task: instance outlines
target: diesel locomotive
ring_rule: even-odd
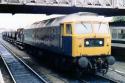
[[[21,28],[14,32],[3,32],[3,39],[8,40],[15,43],[15,42],[22,46],[23,47],[27,49],[30,49],[31,47],[36,49],[36,48],[40,49],[38,53],[39,53],[41,49],[46,50],[54,53],[58,55],[51,55],[51,61],[53,57],[54,58],[56,58],[52,60],[55,61],[57,65],[58,64],[62,63],[65,64],[65,68],[67,65],[70,66],[72,65],[74,69],[76,69],[75,68],[80,70],[80,72],[86,71],[93,71],[106,73],[108,71],[109,65],[113,65],[115,63],[115,59],[112,55],[111,57],[111,36],[109,26],[109,22],[104,16],[100,16],[96,14],[92,13],[84,12],[85,13],[81,12],[80,13],[70,14],[70,15],[54,18],[49,19],[33,23],[30,27],[29,29],[25,29]],[[50,59],[50,56],[47,56],[48,59]]]

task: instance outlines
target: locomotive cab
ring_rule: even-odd
[[[96,21],[91,21],[87,22],[81,21],[83,22],[68,22],[61,25],[62,37],[62,48],[65,54],[69,56],[71,56],[75,58],[79,66],[83,68],[88,67],[86,66],[91,65],[91,68],[94,69],[98,68],[101,69],[105,68],[107,73],[108,67],[107,65],[113,65],[115,61],[114,57],[109,55],[111,55],[111,36],[109,27],[108,22]],[[99,63],[99,67],[97,67],[98,65]],[[90,58],[94,57],[93,58],[93,59]],[[96,67],[95,65],[96,63]]]
[[[99,56],[101,55],[106,56],[111,54],[111,37],[108,23],[106,22],[73,22],[69,23],[70,22],[62,24],[61,23],[62,39],[62,48],[66,51],[67,48],[67,55],[70,55],[74,57],[81,56]],[[70,48],[70,52],[69,50]],[[72,54],[69,54],[70,53]]]

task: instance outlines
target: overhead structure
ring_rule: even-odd
[[[60,6],[73,7],[71,6],[79,7],[83,7],[98,8],[112,8],[125,9],[125,0],[1,0],[1,4],[13,4],[28,5],[34,5],[49,6]]]
[[[8,12],[15,13],[44,13],[51,14],[55,13],[62,14],[64,13],[65,14],[83,11],[89,12],[94,11],[101,14],[103,13],[105,15],[110,15],[111,13],[115,15],[115,14],[118,15],[118,14],[121,15],[125,15],[124,11],[125,9],[125,0],[1,0],[0,3],[0,12],[5,12],[10,13]],[[8,9],[10,10],[7,10]],[[109,10],[111,11],[108,11]]]

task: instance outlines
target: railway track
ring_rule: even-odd
[[[38,74],[30,67],[24,62],[19,58],[12,53],[1,41],[0,44],[0,53],[1,57],[4,62],[5,66],[6,66],[9,73],[12,78],[14,83],[50,83],[48,82],[50,81],[46,80]]]
[[[120,83],[116,80],[110,79],[102,75],[98,74],[95,75],[87,76],[84,78],[84,77],[81,79],[80,80],[81,83]]]
[[[58,76],[59,75],[49,71],[49,72],[46,72],[46,69],[44,69],[43,67],[41,68],[41,67],[39,67],[38,63],[36,63],[34,61],[32,62],[31,59],[29,60],[29,56],[23,57],[14,51],[9,47],[7,43],[3,42],[1,39],[2,43],[4,43],[9,50],[12,51],[12,53],[19,57],[22,61],[29,65],[32,69],[35,70],[37,73],[39,73],[39,75],[41,76],[41,75],[44,75],[45,79],[49,79],[49,80],[51,83],[55,83],[55,82],[53,82],[53,80],[52,80],[54,78],[54,80],[57,79],[57,81],[61,81],[61,83],[69,83],[68,80],[66,80],[65,78]],[[52,77],[52,79],[50,77]],[[32,65],[34,65],[32,66]],[[41,72],[41,71],[43,71]],[[6,44],[7,44],[7,45]],[[35,66],[34,66],[35,65]],[[48,71],[48,70],[47,70]]]
[[[101,75],[88,76],[88,77],[86,76],[86,77],[84,76],[82,79],[79,79],[77,80],[77,83],[120,83],[116,81],[117,80],[110,79],[103,76]],[[70,81],[68,82],[68,80],[67,81],[63,81],[67,83],[70,83]],[[76,81],[75,79],[74,81]],[[36,81],[35,83],[37,83]],[[56,76],[55,76],[56,77]],[[58,77],[57,77],[58,78]],[[85,77],[85,78],[84,77]],[[62,79],[61,80],[62,80]],[[72,81],[73,82],[73,81]],[[22,82],[21,83],[22,83]],[[23,82],[24,83],[24,82]]]

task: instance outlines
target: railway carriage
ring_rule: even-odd
[[[91,70],[104,72],[106,73],[109,65],[113,65],[115,61],[114,57],[112,56],[111,55],[111,36],[109,26],[109,22],[105,17],[96,15],[97,14],[91,13],[77,13],[73,14],[66,16],[59,17],[46,20],[33,23],[30,27],[30,29],[18,29],[18,35],[20,34],[20,38],[19,36],[17,36],[18,41],[22,42],[26,48],[29,45],[40,49],[44,49],[54,53],[58,54],[58,56],[54,55],[51,56],[55,58],[56,58],[56,63],[65,63],[65,65],[70,64],[81,70],[81,72],[85,70]],[[48,58],[49,60],[49,56],[47,56]]]

